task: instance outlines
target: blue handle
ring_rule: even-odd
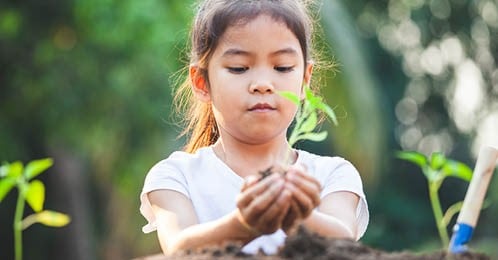
[[[449,252],[455,254],[466,252],[468,249],[466,245],[470,240],[472,236],[474,228],[474,227],[464,223],[457,223],[454,227],[453,234],[450,243],[449,248]]]

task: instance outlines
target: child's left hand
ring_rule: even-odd
[[[293,232],[300,222],[309,216],[312,212],[320,203],[320,197],[321,185],[316,179],[306,173],[306,169],[301,165],[293,165],[288,168],[285,176],[286,180],[285,189],[286,189],[292,192],[293,199],[290,207],[283,221],[283,230],[288,234]]]

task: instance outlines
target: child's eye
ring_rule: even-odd
[[[248,67],[228,67],[229,72],[236,74],[240,74],[243,73],[248,70]]]
[[[273,68],[279,72],[290,72],[294,70],[294,66],[277,66]]]

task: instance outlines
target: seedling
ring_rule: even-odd
[[[11,189],[17,186],[18,194],[13,226],[14,232],[15,260],[22,260],[22,231],[35,223],[39,223],[53,227],[61,227],[67,225],[70,221],[69,216],[53,211],[43,209],[45,197],[45,185],[39,180],[32,180],[37,176],[53,165],[53,162],[51,158],[30,161],[25,168],[21,162],[5,163],[0,167],[0,203]],[[23,219],[24,210],[26,201],[35,213],[30,215]]]
[[[398,158],[411,162],[419,166],[421,169],[428,182],[429,196],[436,224],[442,245],[446,247],[449,242],[447,228],[453,216],[460,211],[463,203],[462,200],[448,207],[444,215],[441,206],[438,192],[443,182],[446,177],[455,177],[470,183],[472,176],[472,170],[466,165],[460,162],[446,158],[443,154],[435,152],[428,158],[421,153],[415,152],[402,151],[397,153]]]
[[[336,125],[338,125],[337,118],[332,108],[327,105],[322,99],[321,97],[314,95],[308,85],[304,85],[303,90],[305,94],[302,104],[301,103],[300,97],[293,92],[287,91],[281,91],[279,94],[291,101],[297,106],[299,107],[295,118],[296,122],[288,141],[290,147],[293,147],[294,144],[301,140],[308,140],[317,142],[325,140],[327,136],[327,131],[318,132],[314,132],[315,128],[317,127],[319,122],[318,117],[318,112],[321,111]]]
[[[315,132],[315,130],[319,123],[319,112],[321,111],[336,125],[338,125],[337,118],[332,108],[327,105],[322,99],[321,97],[315,95],[311,90],[308,85],[304,85],[303,89],[305,96],[303,100],[293,92],[289,91],[281,91],[277,93],[289,100],[297,106],[298,110],[295,119],[295,124],[288,141],[289,147],[293,147],[298,141],[304,140],[308,140],[317,142],[325,140],[327,136],[327,131]],[[274,171],[273,167],[272,167],[260,172],[261,178],[264,178],[272,174]],[[287,157],[291,156],[287,153]],[[284,162],[288,162],[287,158]]]

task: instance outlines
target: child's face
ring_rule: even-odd
[[[299,41],[284,23],[278,22],[266,15],[260,15],[249,23],[229,27],[222,36],[208,64],[209,92],[208,100],[212,102],[213,110],[222,138],[227,135],[245,143],[258,144],[276,140],[284,140],[288,126],[290,125],[297,110],[296,106],[286,99],[280,96],[277,91],[292,91],[301,96],[303,81],[309,81],[311,74],[311,65],[305,64]]]

